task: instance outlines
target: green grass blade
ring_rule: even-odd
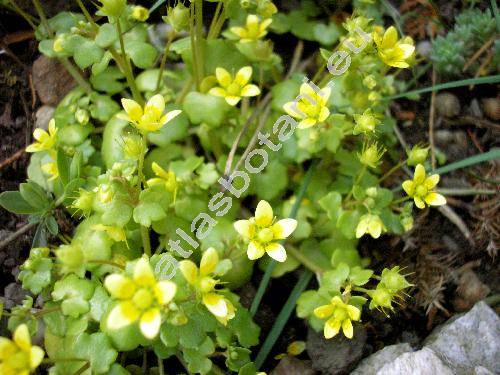
[[[490,0],[494,16],[496,20],[497,28],[497,32],[500,32],[500,16],[496,0]]]
[[[486,161],[500,158],[500,148],[496,148],[484,153],[472,156],[450,164],[444,166],[431,171],[432,173],[443,174],[466,167]]]
[[[153,12],[167,1],[165,0],[158,0],[150,7],[149,12],[151,14]]]
[[[255,363],[258,370],[265,361],[272,348],[280,335],[295,307],[296,302],[300,295],[306,288],[314,273],[306,269],[302,273],[290,295],[275,321],[275,322],[264,342],[256,358]]]
[[[251,315],[254,316],[258,308],[269,283],[272,273],[276,265],[276,261],[271,260],[267,266],[263,277],[259,285],[258,289],[254,298],[251,305],[250,310]],[[317,162],[313,161],[304,177],[289,217],[292,218],[296,218],[297,213],[302,201],[308,186],[311,180]]]
[[[408,91],[404,93],[399,94],[382,98],[382,100],[391,100],[406,97],[412,95],[420,94],[435,91],[439,91],[445,89],[467,86],[472,85],[489,84],[500,83],[500,75],[493,75],[491,76],[481,77],[454,81],[436,85],[429,87]]]

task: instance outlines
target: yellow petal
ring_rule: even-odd
[[[426,174],[424,166],[422,164],[418,164],[415,169],[415,171],[413,181],[418,185],[423,183],[426,177]]]
[[[151,166],[154,173],[159,177],[163,179],[168,179],[169,176],[168,175],[167,171],[163,169],[160,165],[155,162],[153,162]]]
[[[446,202],[446,198],[442,195],[438,193],[434,192],[430,192],[432,193],[427,194],[425,198],[425,202],[430,205],[435,206],[439,206],[444,205],[448,202]]]
[[[271,229],[272,229],[274,236],[275,239],[284,239],[288,237],[294,232],[296,228],[298,223],[297,220],[289,218],[285,218],[287,219],[282,219],[277,222],[273,225]]]
[[[165,182],[165,180],[160,178],[151,178],[153,179],[148,179],[147,182],[146,182],[148,186],[152,186],[160,184],[164,184]]]
[[[228,95],[225,89],[224,89],[220,87],[215,87],[211,89],[210,89],[208,93],[211,95],[221,97],[225,97]]]
[[[228,307],[224,298],[216,293],[208,293],[203,296],[203,303],[212,314],[218,317],[225,317],[228,313]]]
[[[425,208],[425,204],[423,200],[420,197],[416,196],[414,198],[415,205],[420,209],[424,209]]]
[[[0,360],[5,360],[15,354],[18,349],[14,343],[14,342],[4,337],[0,337]]]
[[[226,102],[230,105],[233,106],[237,105],[241,99],[241,97],[237,96],[229,95],[225,97]]]
[[[407,180],[402,183],[402,187],[403,189],[410,197],[413,196],[414,192],[415,185],[413,181],[411,180]]]
[[[252,75],[252,71],[253,71],[251,66],[247,66],[240,68],[236,75],[234,81],[236,83],[241,87],[245,86],[250,79]],[[260,94],[260,89],[259,92]]]
[[[249,220],[237,220],[233,225],[234,229],[241,235],[245,238],[248,239],[252,238],[254,235],[255,229],[253,223]]]
[[[129,118],[133,121],[138,121],[141,117],[143,115],[143,111],[141,107],[138,103],[133,100],[124,98],[122,98],[121,101],[123,107]]]
[[[293,356],[297,356],[303,352],[306,348],[306,343],[303,341],[295,341],[288,345],[287,349],[287,353]]]
[[[211,247],[205,251],[201,259],[200,266],[200,274],[201,276],[205,276],[210,274],[214,271],[216,267],[219,262],[219,256],[217,250],[212,247]]]
[[[440,177],[437,173],[426,178],[424,182],[425,187],[429,190],[432,189],[439,183]]]
[[[118,304],[112,309],[109,315],[107,320],[108,328],[112,330],[117,330],[122,328],[136,321],[139,317],[139,311],[135,307],[130,301],[126,301]]]
[[[241,38],[245,38],[247,35],[246,29],[245,29],[241,27],[231,27],[229,30],[234,34]]]
[[[44,357],[44,353],[43,349],[37,346],[32,346],[30,352],[30,367],[32,370],[38,367],[42,361]]]
[[[225,88],[231,84],[233,80],[231,76],[228,71],[223,68],[219,67],[218,67],[215,72],[217,80],[221,86]]]
[[[319,318],[321,319],[325,319],[330,317],[333,314],[334,308],[331,304],[327,304],[329,305],[324,305],[320,306],[315,309],[314,310],[314,315]]]
[[[38,143],[34,143],[26,147],[25,151],[30,153],[43,151],[44,150],[42,146]]]
[[[104,285],[112,297],[120,299],[128,299],[132,298],[136,288],[134,282],[127,277],[121,274],[112,274],[105,277]]]
[[[321,103],[324,104],[329,100],[331,93],[331,87],[326,87],[322,89],[321,89],[319,94],[318,95]]]
[[[339,332],[341,324],[340,321],[339,321],[332,317],[325,323],[324,330],[324,335],[326,339],[329,339],[337,335]]]
[[[145,113],[146,113],[152,110],[156,111],[161,115],[163,112],[165,108],[165,102],[164,98],[161,94],[157,94],[150,98],[146,104],[145,109]]]
[[[317,99],[317,94],[314,90],[312,86],[307,83],[303,83],[300,87],[300,95],[302,95],[304,100],[305,100],[310,103],[314,103]]]
[[[265,200],[261,200],[258,204],[256,208],[255,215],[255,222],[258,226],[267,227],[271,225],[274,217],[272,208],[270,204],[266,201]]]
[[[180,110],[173,110],[171,111],[170,111],[160,119],[160,123],[161,123],[164,125],[171,121],[172,120],[179,115],[182,111]]]
[[[142,333],[146,338],[151,339],[155,338],[158,335],[161,323],[161,315],[159,309],[155,308],[146,311],[140,318],[140,329]]]
[[[248,246],[247,251],[247,255],[250,260],[253,260],[261,258],[264,255],[265,251],[263,246],[258,243],[254,241],[251,241]]]
[[[48,128],[49,134],[53,137],[57,132],[55,121],[55,119],[51,119],[49,122]]]
[[[165,305],[169,303],[173,299],[175,295],[177,290],[177,286],[174,282],[167,280],[163,280],[158,282],[154,288],[155,297],[160,305]]]
[[[16,329],[13,335],[13,340],[19,348],[20,348],[24,351],[29,352],[31,348],[31,339],[28,328],[26,324],[20,324]]]
[[[147,286],[154,285],[156,281],[153,271],[149,262],[147,259],[143,257],[138,260],[134,268],[134,272],[133,277],[135,283],[141,286]]]
[[[347,319],[343,321],[342,325],[342,329],[345,336],[350,339],[353,337],[353,327],[351,321],[348,319]]]
[[[297,128],[302,129],[306,129],[316,125],[317,121],[316,119],[310,118],[305,118],[304,120],[300,121],[297,127]]]
[[[272,19],[270,18],[263,20],[260,24],[260,31],[263,32],[267,29],[268,26],[272,23]]]
[[[329,117],[330,113],[329,109],[326,107],[322,107],[320,113],[318,117],[318,121],[321,122],[323,122]]]
[[[403,55],[403,59],[407,59],[413,54],[415,50],[415,46],[408,44],[399,44],[398,48],[402,51]]]
[[[380,222],[378,221],[373,220],[369,222],[368,227],[369,232],[372,237],[376,239],[380,237],[382,230],[382,226]]]
[[[393,25],[386,30],[386,31],[383,37],[382,44],[382,48],[390,48],[394,46],[397,42],[398,38],[398,34],[396,29]]]
[[[40,128],[36,128],[33,132],[33,138],[34,138],[38,141],[44,141],[47,137],[48,139],[48,133],[44,130]]]
[[[360,238],[366,233],[368,228],[368,224],[366,220],[361,220],[358,224],[356,230],[356,238]]]
[[[268,245],[267,245],[265,249],[268,255],[275,260],[279,262],[283,262],[287,259],[287,255],[285,250],[283,246],[281,244],[277,243],[272,243]]]
[[[301,119],[303,118],[303,114],[300,113],[297,108],[298,108],[297,103],[294,101],[290,102],[288,102],[283,105],[283,108],[286,113],[291,116],[295,118]]]
[[[179,268],[184,277],[188,283],[192,285],[195,284],[198,277],[198,269],[197,267],[192,261],[188,260],[184,260],[180,262],[179,263]]]
[[[359,320],[361,315],[361,311],[356,307],[352,305],[347,305],[346,308],[348,312],[349,318],[354,321],[358,321]]]
[[[243,87],[243,88],[241,91],[241,96],[246,97],[251,97],[259,95],[261,92],[259,88],[255,85],[251,84]]]
[[[246,25],[247,29],[250,29],[258,27],[259,21],[259,19],[257,15],[248,14],[246,21]]]

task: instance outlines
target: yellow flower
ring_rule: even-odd
[[[413,180],[407,180],[403,182],[402,187],[409,197],[413,198],[416,206],[421,209],[425,208],[426,204],[430,206],[438,206],[446,204],[446,198],[433,190],[438,184],[440,177],[438,174],[431,175],[427,177],[426,174],[425,169],[422,164],[418,164],[415,169]]]
[[[151,339],[157,336],[161,323],[161,310],[174,298],[177,288],[176,284],[171,281],[165,280],[157,281],[147,258],[143,257],[138,260],[133,269],[133,276],[129,277],[123,274],[112,274],[106,277],[104,285],[114,299],[118,299],[119,303],[112,309],[108,317],[107,323],[109,328],[113,330],[119,329],[138,321],[142,333],[146,338]]]
[[[53,148],[56,142],[57,129],[55,125],[55,120],[51,118],[48,128],[48,133],[44,130],[39,128],[35,129],[33,133],[33,137],[35,138],[36,142],[30,145],[26,148],[26,152],[34,152],[47,151]]]
[[[155,132],[161,128],[174,118],[181,113],[181,110],[173,110],[164,115],[163,114],[165,107],[165,101],[162,95],[158,94],[150,98],[143,109],[136,101],[130,99],[122,98],[121,102],[126,114],[118,113],[117,117],[130,122],[142,133]]]
[[[215,279],[211,276],[216,274],[216,268],[219,262],[219,257],[217,251],[213,248],[209,248],[203,253],[199,269],[191,260],[184,260],[179,263],[179,268],[184,277],[191,286],[193,286],[201,297],[202,302],[205,306],[216,318],[220,322],[224,325],[235,316],[235,308],[229,300],[217,292],[215,288],[220,281]]]
[[[378,124],[380,124],[380,120],[373,114],[371,108],[364,110],[363,114],[354,114],[353,116],[356,124],[354,128],[353,133],[355,135],[362,133],[368,133],[373,132]]]
[[[138,21],[142,22],[146,21],[149,17],[149,10],[142,6],[134,6],[132,9],[132,18],[133,18]]]
[[[300,100],[286,103],[283,107],[286,112],[293,117],[301,120],[298,126],[299,129],[303,129],[311,127],[326,120],[330,114],[327,103],[331,93],[331,88],[326,87],[317,92],[308,84],[305,83],[300,86]]]
[[[260,258],[266,253],[278,262],[284,262],[287,257],[286,251],[279,241],[285,239],[291,235],[296,228],[298,222],[294,219],[288,218],[274,222],[274,217],[272,208],[267,201],[261,199],[256,208],[255,216],[247,220],[240,220],[234,223],[234,228],[245,240],[249,242],[247,251],[248,259],[253,260]]]
[[[48,162],[50,163],[43,164],[41,167],[42,171],[46,174],[50,175],[49,181],[51,181],[56,179],[59,177],[59,173],[58,169],[57,164],[56,162]]]
[[[5,375],[27,375],[35,370],[39,366],[42,361],[44,356],[44,352],[40,347],[32,345],[30,335],[26,324],[21,324],[15,329],[12,340],[0,336],[0,374]]]
[[[104,231],[113,241],[117,242],[121,242],[125,241],[126,243],[126,234],[124,229],[120,227],[116,226],[109,226],[101,224],[96,224],[92,226],[92,229],[96,231]]]
[[[361,154],[358,153],[358,157],[361,163],[366,166],[373,168],[376,168],[380,164],[380,160],[385,153],[385,149],[381,146],[379,147],[375,142],[371,144],[365,143],[362,150]]]
[[[167,191],[173,192],[174,196],[174,202],[177,194],[178,187],[178,183],[174,172],[170,171],[166,171],[162,168],[154,161],[152,164],[152,169],[156,176],[156,178],[152,178],[147,181],[147,186],[152,186],[160,184],[164,185]]]
[[[264,37],[267,33],[266,28],[271,24],[272,20],[270,18],[262,20],[261,23],[257,15],[248,15],[246,21],[245,27],[231,27],[230,30],[233,34],[237,35],[240,39],[240,42],[245,43],[257,40]]]
[[[324,335],[326,339],[330,339],[338,334],[341,327],[345,336],[350,339],[353,337],[353,330],[352,321],[360,321],[361,311],[356,307],[343,302],[339,296],[335,296],[331,300],[330,304],[321,306],[314,310],[314,315],[321,319],[329,319],[325,322],[324,331]]]
[[[236,106],[242,97],[250,97],[260,95],[260,90],[255,84],[248,84],[252,75],[252,67],[246,66],[240,69],[236,74],[234,78],[232,76],[228,71],[220,67],[216,68],[216,79],[220,86],[210,89],[209,94],[216,96],[223,97],[229,105]]]
[[[306,348],[306,343],[303,341],[294,341],[287,346],[287,351],[288,352],[279,354],[274,357],[276,359],[281,359],[286,357],[289,356],[291,357],[300,355]]]
[[[356,238],[361,238],[364,234],[369,233],[372,237],[376,239],[380,237],[381,233],[386,230],[384,224],[378,215],[366,214],[361,217],[356,230]]]
[[[381,60],[387,65],[400,68],[408,68],[409,66],[407,61],[411,58],[415,50],[415,46],[413,45],[413,41],[410,37],[406,37],[398,41],[398,33],[395,27],[391,25],[385,32],[382,37],[382,30],[379,28],[374,32],[373,37],[378,50],[378,54]]]

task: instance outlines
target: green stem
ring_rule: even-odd
[[[84,364],[81,368],[76,371],[73,375],[80,375],[82,374],[90,368],[90,363],[88,360],[87,363]]]
[[[412,198],[408,196],[404,196],[406,197],[403,197],[392,202],[392,205],[396,205],[400,203],[404,202]]]
[[[257,291],[251,306],[250,312],[253,317],[258,309],[258,308],[269,283],[272,273],[276,265],[276,260],[271,260],[267,266],[263,277],[260,283]],[[293,206],[289,217],[294,218],[297,216],[298,210],[304,197],[305,193],[310,182],[313,174],[316,167],[316,162],[313,161],[308,170],[304,178],[297,194],[296,199]]]
[[[149,229],[141,224],[140,230],[144,251],[148,256],[151,256],[151,249],[150,236]],[[143,172],[145,152],[140,155],[138,162],[138,180],[137,187],[141,192],[145,183],[144,172]],[[145,145],[147,141],[146,136],[143,136],[143,141]]]
[[[164,375],[164,369],[163,360],[159,357],[157,357],[158,361],[158,367],[159,375]]]
[[[194,8],[195,6],[194,2],[191,2],[190,7],[190,39],[191,47],[193,62],[192,64],[193,68],[193,73],[197,89],[199,92],[200,85],[200,81],[198,69],[198,60],[196,44],[195,35],[195,18],[194,14],[195,10]]]
[[[160,69],[156,85],[155,93],[159,93],[161,86],[163,82],[163,74],[165,67],[168,54],[171,44],[176,34],[174,30],[172,30],[169,34],[168,38],[162,58],[160,65]]]
[[[406,160],[402,160],[404,161],[401,161],[393,167],[380,178],[379,178],[378,182],[379,184],[382,182],[395,172],[400,168],[406,163]]]
[[[449,189],[443,188],[437,190],[439,194],[440,193],[444,195],[451,196],[458,196],[479,195],[493,195],[498,193],[498,191],[497,190],[489,189],[476,189],[472,188],[466,189]]]
[[[196,41],[197,55],[198,73],[199,85],[204,77],[204,69],[203,36],[203,0],[195,0],[195,27]]]
[[[55,306],[55,307],[44,309],[38,311],[32,314],[32,315],[34,318],[38,318],[44,315],[55,312],[60,311],[60,306]]]
[[[98,29],[98,25],[95,22],[85,6],[81,0],[76,0],[78,5],[82,11],[82,12],[87,20],[92,26],[96,31]]]
[[[144,105],[144,101],[137,87],[133,73],[131,64],[126,54],[124,40],[120,20],[118,17],[116,20],[116,26],[120,45],[121,53],[123,57],[124,61],[124,69],[123,73],[124,73],[128,84],[131,90],[134,100],[142,106]]]
[[[221,14],[221,13],[223,2],[219,2],[214,13],[214,15],[211,22],[207,36],[207,39],[212,39],[215,28],[216,24],[217,25],[219,17]]]
[[[13,11],[17,12],[20,16],[24,18],[27,23],[35,30],[37,29],[37,27],[33,21],[32,16],[27,13],[14,2],[14,0],[9,0],[9,2],[11,5],[13,9]]]
[[[92,89],[90,85],[83,77],[80,73],[67,58],[58,58],[58,59],[71,76],[74,78],[78,85],[84,89],[87,94],[91,94],[92,93]]]
[[[306,288],[313,275],[312,271],[304,270],[291,293],[288,299],[277,317],[275,322],[264,342],[256,358],[255,363],[258,370],[265,361],[269,353],[280,335],[295,307],[295,305],[300,295]]]
[[[366,165],[363,165],[363,166],[360,172],[356,178],[350,191],[346,197],[345,202],[349,201],[353,195],[354,189],[354,187],[358,185],[367,169]]]
[[[323,273],[324,269],[316,264],[298,250],[291,246],[287,248],[287,250],[290,254],[304,266],[314,273],[319,275]]]
[[[88,260],[87,263],[91,263],[107,265],[113,266],[121,269],[123,270],[126,268],[122,265],[108,260]]]

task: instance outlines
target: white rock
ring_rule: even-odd
[[[480,366],[495,374],[500,374],[500,320],[496,313],[484,302],[478,302],[469,312],[456,316],[434,330],[433,333],[424,341],[425,346],[433,350],[440,359],[447,365],[452,368],[455,373],[459,375],[473,374],[475,368]]]
[[[379,369],[375,375],[452,375],[454,374],[452,370],[443,363],[431,349],[423,348],[422,350],[402,354],[393,361],[386,364]]]
[[[379,351],[361,361],[357,368],[350,375],[374,375],[385,365],[394,361],[396,358],[405,353],[412,352],[413,350],[411,346],[407,343],[392,345],[385,347]]]

